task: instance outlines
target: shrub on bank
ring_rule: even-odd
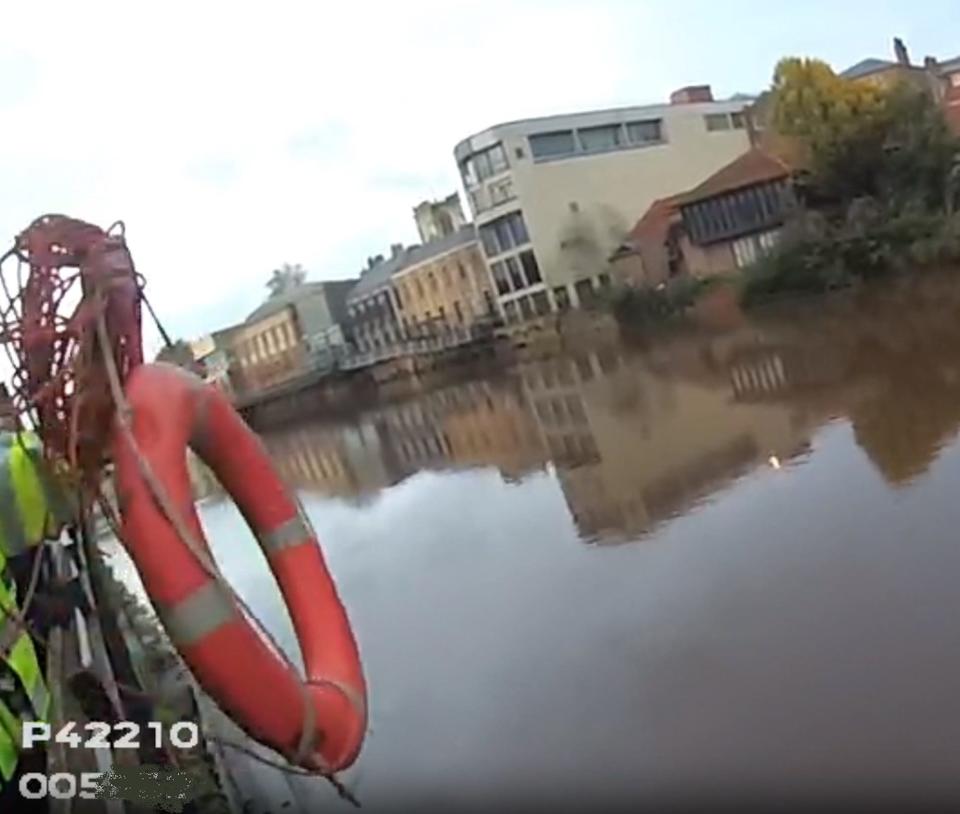
[[[919,266],[960,261],[960,218],[919,212],[907,212],[891,219],[872,214],[863,217],[864,208],[860,208],[857,215],[838,225],[826,225],[821,221],[813,228],[803,220],[787,228],[778,247],[743,273],[742,303],[747,306],[781,294],[800,294],[824,292],[899,271],[906,271]]]
[[[694,303],[711,281],[697,279],[689,277],[680,277],[656,287],[642,287],[626,286],[613,291],[610,298],[610,307],[616,319],[623,325],[642,325],[661,322],[679,315]]]

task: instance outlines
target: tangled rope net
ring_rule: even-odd
[[[140,301],[144,282],[135,269],[119,222],[106,231],[88,223],[56,214],[40,217],[17,237],[14,247],[0,258],[0,285],[6,300],[0,306],[0,336],[10,364],[13,408],[17,416],[28,419],[41,439],[46,457],[56,462],[62,471],[77,477],[85,491],[98,491],[114,412],[96,328],[98,316],[104,314],[109,330],[109,352],[123,378],[143,360]]]

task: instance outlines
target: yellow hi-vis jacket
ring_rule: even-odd
[[[40,544],[45,537],[57,534],[69,517],[69,508],[63,493],[54,482],[41,456],[39,441],[33,433],[0,432],[0,786],[9,781],[15,771],[22,741],[21,728],[22,721],[43,721],[49,713],[49,695],[32,640],[15,617],[17,610],[16,585],[6,569],[7,559]]]

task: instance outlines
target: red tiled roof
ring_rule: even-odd
[[[679,194],[655,200],[644,214],[637,222],[627,235],[627,242],[635,244],[642,240],[664,236],[671,220],[685,194]]]
[[[786,163],[769,153],[757,148],[753,148],[722,168],[681,197],[679,204],[683,205],[706,199],[750,185],[784,178],[790,175],[790,169]]]

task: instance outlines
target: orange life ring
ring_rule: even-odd
[[[300,761],[309,768],[336,771],[351,765],[358,755],[366,727],[366,689],[355,639],[311,526],[296,501],[279,478],[263,446],[222,393],[193,375],[167,363],[144,364],[131,372],[124,389],[131,409],[132,439],[197,541],[208,546],[195,510],[186,461],[186,447],[191,447],[212,469],[249,524],[265,554],[288,607],[303,656],[308,694],[315,713],[314,753]],[[113,447],[123,538],[168,634],[203,688],[251,736],[291,758],[297,753],[304,727],[304,689],[300,679],[248,621],[225,587],[211,576],[177,533],[143,478],[130,435],[114,427]]]

